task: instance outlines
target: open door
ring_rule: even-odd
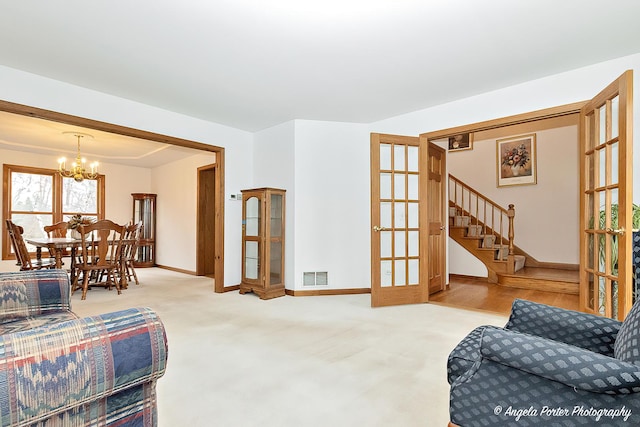
[[[620,320],[624,319],[633,304],[632,263],[632,151],[632,71],[627,71],[584,106],[581,111],[580,142],[581,235],[580,240],[580,306],[581,310]]]
[[[426,160],[421,163],[426,166],[427,180],[427,192],[421,200],[427,201],[421,205],[421,215],[426,218],[428,225],[427,256],[428,264],[429,295],[444,290],[446,282],[446,242],[448,237],[446,226],[448,220],[447,211],[447,203],[448,197],[447,193],[446,150],[430,142],[425,137],[421,137],[421,146],[429,149],[423,151],[426,155]]]
[[[378,134],[371,134],[371,216],[372,274],[371,303],[372,307],[426,302],[428,298],[428,288],[427,259],[428,245],[421,245],[427,238],[428,228],[420,225],[420,199],[428,189],[421,185],[423,179],[420,152],[421,148],[418,137],[413,137]]]

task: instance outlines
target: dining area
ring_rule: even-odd
[[[42,237],[25,236],[23,227],[9,219],[5,220],[6,226],[17,264],[21,271],[47,269],[61,269],[68,272],[72,286],[72,294],[79,290],[82,294],[81,299],[85,301],[89,288],[102,287],[108,290],[115,288],[118,294],[127,288],[130,281],[140,284],[134,267],[144,225],[143,220],[122,225],[108,219],[97,219],[76,214],[71,216],[68,220],[42,226]]]

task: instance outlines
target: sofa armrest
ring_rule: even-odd
[[[483,334],[480,351],[482,358],[486,359],[541,377],[564,384],[573,388],[590,392],[610,394],[626,394],[640,392],[640,366],[618,360],[611,357],[570,345],[538,337],[503,329],[486,328]]]
[[[167,344],[164,326],[155,312],[147,308],[134,308],[75,320],[0,336],[0,392],[0,396],[7,396],[0,400],[0,425],[31,424],[97,400],[145,383],[153,382],[165,373],[167,358]]]
[[[0,273],[0,323],[5,321],[58,311],[71,310],[70,297],[71,286],[69,276],[65,271],[58,269],[47,270]]]
[[[516,299],[513,304],[511,313],[506,329],[546,338],[579,347],[608,356],[614,356],[613,348],[617,334],[621,326],[621,322],[603,317],[546,305],[520,299]]]

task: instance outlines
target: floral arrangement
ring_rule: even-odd
[[[530,156],[525,144],[524,143],[512,148],[505,152],[502,158],[502,165],[509,167],[525,167],[530,160]]]
[[[87,225],[92,223],[94,219],[83,217],[79,214],[74,214],[67,223],[67,228],[70,229],[75,230],[81,225]]]

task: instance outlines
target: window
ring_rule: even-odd
[[[60,221],[66,221],[73,215],[78,213],[84,216],[100,219],[104,219],[104,198],[105,178],[102,174],[95,180],[85,180],[79,183],[70,178],[63,178],[54,170],[12,165],[4,165],[3,184],[4,192],[3,197],[4,219],[10,219],[18,225],[23,226],[25,237],[46,237],[43,227]],[[2,258],[6,259],[13,258],[11,244],[6,231],[4,232]]]

